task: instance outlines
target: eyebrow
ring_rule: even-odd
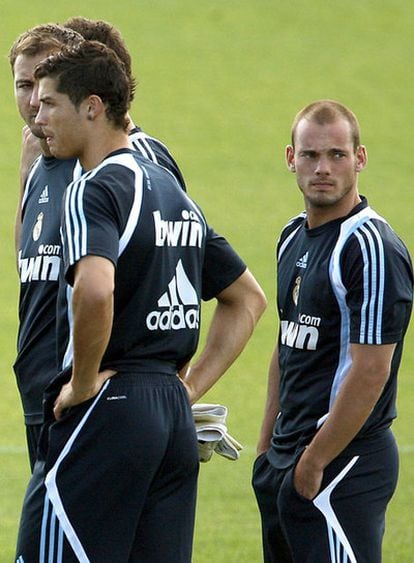
[[[333,147],[332,147],[322,152],[326,152],[330,153],[331,152],[340,152],[345,153],[349,152],[349,150],[345,148]],[[308,149],[303,149],[299,150],[299,153],[318,153],[322,151],[320,151],[316,149],[310,148]]]
[[[34,83],[34,79],[30,78],[20,78],[16,80],[15,79],[15,84],[18,85],[26,83],[30,83],[30,84]]]

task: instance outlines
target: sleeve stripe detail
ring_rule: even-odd
[[[131,142],[134,148],[139,152],[146,158],[152,161],[158,165],[158,161],[156,155],[152,149],[148,139],[156,141],[144,133],[142,132],[136,132],[138,133],[131,134],[130,137]]]
[[[118,257],[122,254],[131,238],[139,219],[142,204],[143,186],[143,173],[141,169],[131,157],[131,166],[128,167],[134,171],[135,177],[135,188],[134,199],[126,225],[119,242],[119,248]]]
[[[364,278],[364,300],[361,311],[360,342],[370,344],[381,344],[382,341],[381,334],[383,311],[383,300],[385,280],[384,253],[383,244],[378,232],[374,225],[370,222],[358,229],[355,233],[360,246],[364,264],[363,268]]]
[[[65,215],[67,238],[69,264],[72,265],[86,254],[87,232],[83,207],[83,195],[86,182],[84,178],[72,183],[70,187],[67,191],[65,202]]]

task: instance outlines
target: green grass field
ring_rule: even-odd
[[[132,114],[145,131],[166,141],[183,169],[191,194],[202,206],[211,224],[229,239],[248,264],[268,295],[269,307],[245,353],[204,400],[229,405],[229,431],[246,446],[240,460],[236,464],[218,457],[201,467],[194,555],[194,563],[257,563],[261,562],[259,517],[249,482],[265,394],[267,368],[277,331],[274,303],[274,252],[276,236],[286,220],[302,209],[302,199],[284,164],[284,146],[288,142],[291,121],[297,110],[312,100],[323,97],[335,98],[350,106],[359,117],[370,163],[360,178],[360,188],[380,214],[384,214],[408,245],[414,251],[412,157],[414,26],[414,10],[406,0],[350,0],[344,3],[327,1],[215,0],[137,0],[60,2],[1,0],[0,36],[1,122],[0,160],[1,182],[0,215],[1,220],[0,361],[1,385],[0,408],[0,563],[12,562],[20,508],[28,474],[21,409],[12,371],[17,325],[17,279],[14,266],[12,228],[16,200],[21,123],[14,105],[11,76],[6,55],[17,34],[34,25],[78,15],[109,20],[121,29],[131,52],[139,87]],[[384,563],[411,563],[414,559],[413,507],[414,501],[414,368],[413,331],[407,336],[405,356],[400,373],[399,416],[394,426],[401,450],[400,484],[389,509],[384,546]],[[204,320],[209,319],[211,305],[205,307]]]

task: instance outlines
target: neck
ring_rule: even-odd
[[[128,137],[128,133],[122,130],[111,130],[106,134],[99,136],[97,135],[91,138],[90,142],[86,143],[83,153],[79,155],[79,160],[84,170],[87,171],[92,169],[99,165],[109,154],[117,150],[125,148],[132,148]]]
[[[48,145],[45,139],[39,139],[41,152],[44,157],[51,157],[53,156],[49,149]]]
[[[352,197],[330,206],[329,205],[323,206],[316,206],[308,201],[305,202],[308,227],[311,229],[318,227],[329,222],[346,216],[362,201],[358,192],[355,192]]]

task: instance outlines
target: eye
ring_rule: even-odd
[[[300,153],[300,156],[305,159],[312,159],[316,157],[316,153],[313,151],[305,151]]]
[[[19,90],[29,90],[33,89],[33,84],[29,83],[20,83],[15,87]]]
[[[51,107],[52,107],[53,104],[51,100],[47,99],[41,99],[39,101],[42,106]]]

